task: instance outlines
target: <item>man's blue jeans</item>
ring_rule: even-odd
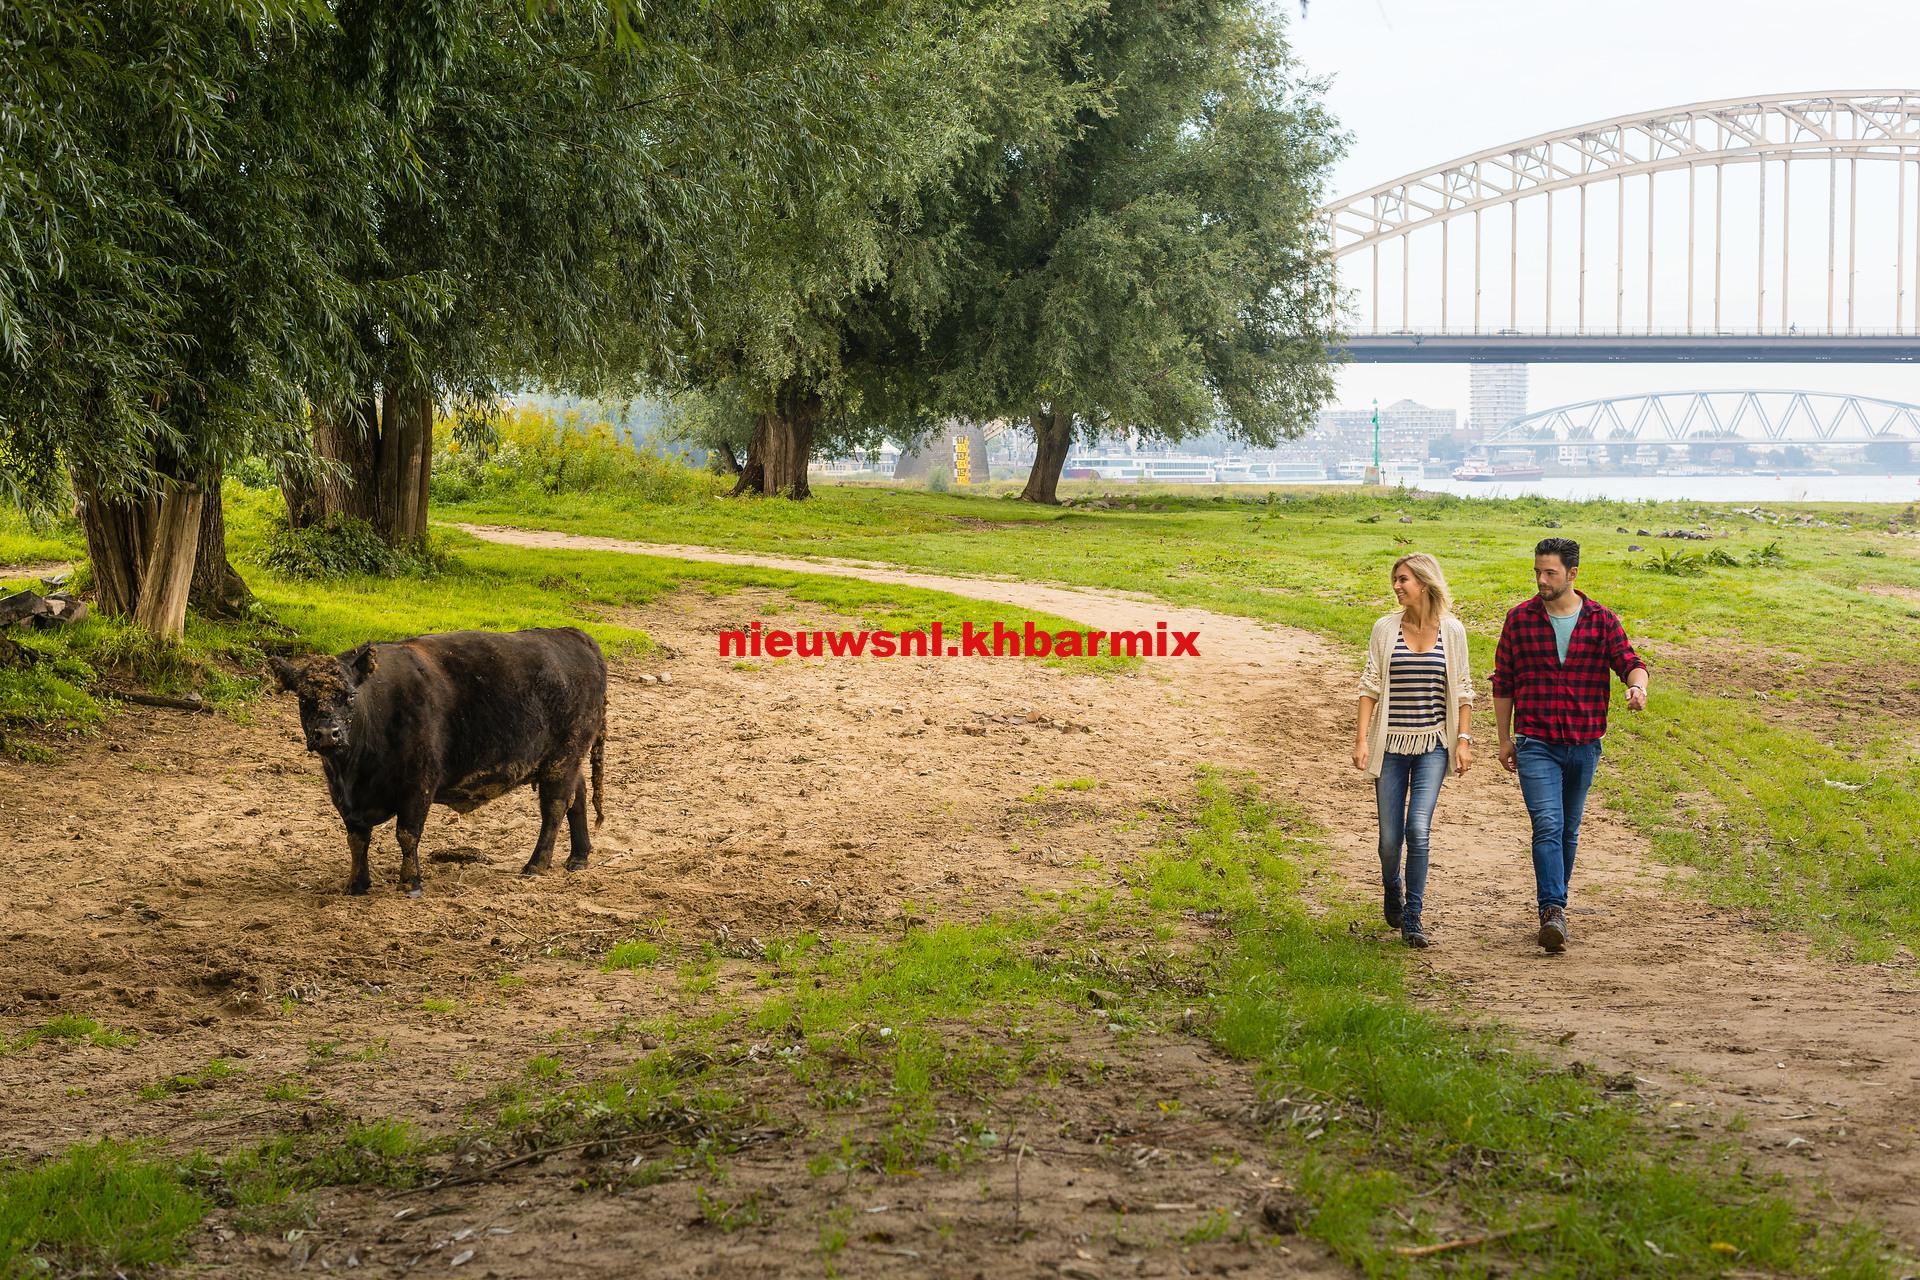
[[[1565,907],[1585,801],[1602,754],[1601,742],[1559,743],[1515,735],[1518,780],[1532,823],[1532,851],[1539,907]]]
[[[1380,831],[1378,846],[1384,886],[1390,890],[1402,882],[1401,851],[1405,848],[1404,920],[1420,920],[1429,868],[1432,821],[1439,792],[1448,767],[1448,751],[1442,747],[1417,755],[1386,752],[1375,787]]]

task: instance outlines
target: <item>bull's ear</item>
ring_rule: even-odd
[[[362,683],[372,675],[378,666],[371,641],[359,646],[342,657],[341,661],[353,675],[356,684]]]
[[[272,656],[269,664],[271,673],[278,681],[283,691],[292,692],[296,691],[300,673],[292,664],[277,656]]]

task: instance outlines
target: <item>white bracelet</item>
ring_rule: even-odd
[[[1474,744],[1476,740],[1469,734],[1464,733],[1457,735],[1457,740],[1470,744]]]

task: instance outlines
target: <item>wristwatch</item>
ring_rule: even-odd
[[[1457,735],[1457,740],[1470,744],[1474,744],[1476,740],[1470,734],[1464,733]]]

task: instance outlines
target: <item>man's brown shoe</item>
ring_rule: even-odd
[[[1537,941],[1548,953],[1560,953],[1563,949],[1569,936],[1564,908],[1556,906],[1540,907],[1540,924]]]

